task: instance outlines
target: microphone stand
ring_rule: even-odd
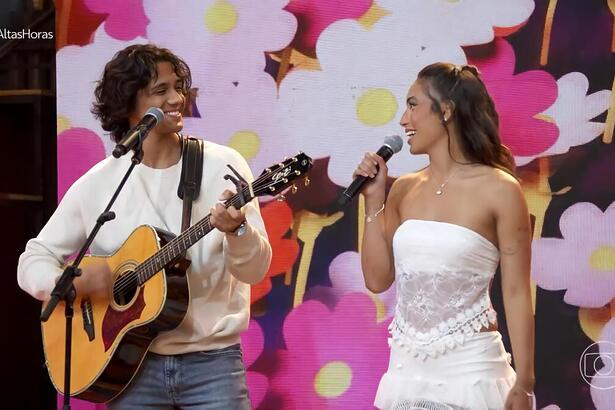
[[[77,258],[68,266],[64,270],[51,293],[51,297],[41,314],[40,318],[42,322],[46,322],[57,305],[62,299],[65,303],[65,316],[66,320],[65,339],[65,369],[64,377],[63,410],[70,410],[71,355],[72,341],[72,320],[74,311],[73,304],[76,297],[76,292],[73,283],[74,279],[81,275],[81,269],[78,267],[98,232],[103,224],[115,218],[115,212],[109,211],[136,165],[142,161],[143,155],[142,146],[144,135],[141,131],[139,138],[139,142],[135,145],[134,154],[131,160],[131,164],[104,211],[98,217],[95,225],[79,252]],[[90,339],[94,338],[93,332]],[[85,303],[89,303],[88,299]]]

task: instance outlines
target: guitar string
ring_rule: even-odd
[[[167,257],[171,257],[171,250],[175,247],[180,250],[180,243],[194,234],[199,235],[197,231],[202,230],[202,225],[208,225],[209,230],[207,233],[212,230],[209,221],[211,213],[196,224],[189,228],[183,233],[172,240],[160,249],[157,256],[152,255],[146,260],[137,266],[135,270],[120,277],[113,286],[113,294],[116,295],[116,292],[122,292],[127,289],[139,286],[139,275],[144,274],[151,276],[157,272],[149,272],[157,265],[155,262],[160,256],[164,256],[166,251]],[[275,181],[269,184],[254,189],[254,185],[257,185],[268,179],[270,173],[260,175],[251,185],[255,191],[268,188],[275,185]],[[223,205],[227,208],[233,206],[240,205],[240,197],[236,195]],[[287,168],[293,163],[290,163],[275,170],[276,173]],[[249,187],[246,187],[241,189],[243,194],[249,194]],[[201,237],[206,235],[204,233]]]
[[[135,279],[133,275],[141,273],[148,273],[147,270],[156,267],[155,260],[160,256],[165,256],[165,251],[170,258],[170,250],[179,244],[179,240],[175,240],[181,236],[186,237],[196,232],[200,227],[206,223],[209,225],[209,219],[210,215],[207,215],[203,220],[188,229],[185,233],[187,235],[181,235],[175,238],[167,244],[158,252],[156,257],[150,256],[147,260],[143,262],[133,271],[120,277],[114,285],[114,292],[117,290],[123,290],[123,284],[134,284]],[[251,185],[257,185],[263,181],[266,180],[270,173],[259,176]],[[224,204],[227,208],[232,205],[240,205],[232,202],[234,199],[240,199],[236,196],[229,200],[229,202]],[[287,168],[291,163],[276,170]],[[248,194],[244,191],[249,187],[246,187],[242,189],[243,194]]]
[[[209,222],[211,214],[210,214],[188,229],[183,233],[172,240],[160,249],[157,256],[152,255],[145,261],[140,264],[136,270],[122,277],[130,281],[130,283],[134,283],[134,274],[145,273],[153,274],[157,272],[148,272],[156,267],[156,260],[161,256],[169,258],[171,257],[171,252],[173,248],[181,249],[180,242],[188,238],[192,235],[197,234],[198,236],[198,231],[201,230],[203,225],[208,225],[207,227],[210,231],[211,229]],[[223,204],[225,207],[236,206],[240,205],[239,196],[235,196],[227,202]],[[242,189],[243,194],[249,194],[246,191],[247,187]],[[185,238],[180,240],[180,237]],[[255,183],[259,182],[258,179]]]
[[[134,286],[135,280],[138,285],[138,275],[144,273],[154,274],[157,272],[147,272],[156,266],[155,261],[159,256],[154,257],[153,255],[143,262],[133,271],[120,277],[113,287],[114,292],[123,290],[128,286]],[[198,223],[189,228],[185,233],[175,238],[163,247],[158,254],[164,256],[165,251],[168,255],[166,257],[170,257],[172,248],[177,247],[179,251],[180,237],[186,238],[200,230],[202,225],[209,224],[209,220],[210,214]],[[260,176],[250,185],[257,185],[268,179],[272,172]],[[230,205],[236,206],[240,204],[234,202],[240,198],[236,195],[223,205],[228,208]],[[293,162],[298,162],[298,158],[296,160],[280,167],[274,171],[278,172],[291,166]],[[256,191],[262,189],[266,189],[275,184],[275,181],[270,184],[263,187],[257,187]],[[244,191],[250,187],[246,187],[241,190],[245,194],[249,193]],[[209,230],[211,230],[211,226],[208,226]]]
[[[137,266],[135,270],[123,275],[117,280],[113,286],[113,291],[114,295],[118,292],[122,292],[130,288],[136,288],[139,284],[139,275],[152,276],[157,272],[151,272],[157,266],[156,260],[162,257],[171,258],[171,249],[176,248],[180,250],[180,240],[175,240],[181,236],[178,236],[170,241],[159,250],[156,254],[151,256],[143,262]],[[209,225],[209,220],[211,213],[180,235],[183,237],[189,237],[197,232],[201,225]],[[237,204],[229,203],[227,207],[231,205],[239,205],[239,200]],[[211,230],[211,226],[207,227]]]
[[[177,236],[157,252],[158,256],[153,255],[143,262],[134,270],[120,277],[115,283],[113,287],[114,296],[118,292],[124,291],[128,288],[136,288],[139,284],[139,274],[147,274],[152,276],[161,269],[159,269],[155,272],[150,272],[156,265],[155,260],[162,256],[170,257],[172,248],[181,249],[179,245],[182,240],[179,240],[180,236]],[[185,238],[196,233],[201,229],[201,225],[209,224],[209,219],[212,214],[209,214],[198,223],[194,225],[180,235]],[[224,204],[227,208],[231,206],[235,206],[240,204],[239,197],[235,195],[229,202]],[[271,186],[275,185],[275,182],[257,189],[266,189]],[[208,229],[211,230],[211,225]],[[248,192],[244,192],[246,195]]]

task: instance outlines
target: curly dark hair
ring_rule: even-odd
[[[441,116],[441,120],[449,136],[449,154],[450,152],[450,136],[447,125],[442,113],[441,104],[445,102],[452,103],[453,107],[453,119],[457,125],[460,133],[460,145],[463,152],[473,163],[480,163],[504,170],[514,176],[515,172],[515,166],[514,159],[509,149],[501,143],[499,132],[499,118],[495,105],[484,84],[476,67],[471,65],[458,66],[448,63],[439,62],[427,66],[419,72],[418,79],[426,83],[427,93],[432,101],[432,110]]]
[[[117,53],[106,65],[102,77],[97,83],[95,94],[96,101],[91,110],[95,117],[100,120],[104,130],[110,132],[111,139],[115,142],[119,142],[125,132],[129,130],[129,117],[135,108],[137,93],[149,85],[151,81],[157,79],[157,62],[167,62],[171,64],[175,73],[179,77],[183,95],[188,98],[192,82],[190,69],[184,61],[169,50],[150,44],[130,45]]]

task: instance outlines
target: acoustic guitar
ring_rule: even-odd
[[[126,388],[138,370],[150,345],[160,332],[175,329],[182,321],[188,308],[190,292],[186,275],[189,262],[182,258],[186,250],[214,229],[209,222],[211,214],[207,216],[177,236],[154,227],[145,225],[136,228],[117,251],[112,256],[85,256],[80,267],[106,262],[112,275],[112,287],[107,297],[89,298],[76,297],[72,325],[72,350],[70,395],[93,402],[105,402],[114,398]],[[224,203],[225,207],[239,207],[256,197],[279,194],[291,186],[295,190],[294,180],[305,174],[312,166],[312,159],[302,152],[295,156],[264,170],[260,176],[242,189],[243,197],[238,193]],[[43,343],[47,367],[53,384],[59,392],[64,393],[65,326],[64,302],[60,302],[47,321],[42,324]]]

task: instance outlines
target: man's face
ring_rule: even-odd
[[[183,120],[182,115],[186,98],[183,92],[182,82],[174,71],[172,64],[168,62],[159,62],[157,65],[157,76],[144,88],[137,93],[135,108],[129,119],[130,127],[134,127],[150,107],[160,108],[165,114],[163,120],[151,131],[161,135],[170,134],[181,131],[183,127]]]

